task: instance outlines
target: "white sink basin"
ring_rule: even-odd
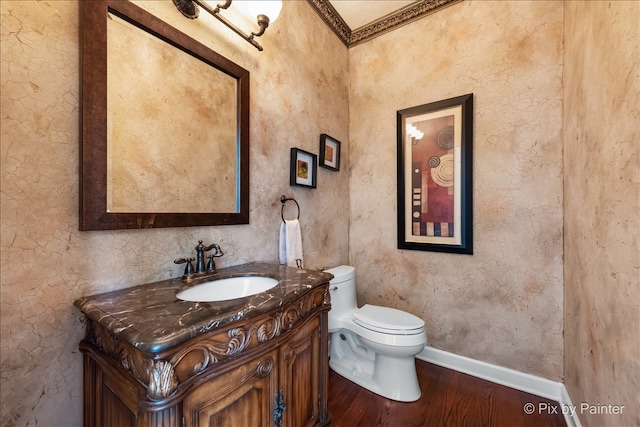
[[[208,302],[230,300],[249,296],[264,292],[274,287],[278,284],[278,280],[270,277],[252,276],[241,276],[214,280],[196,285],[176,294],[176,297],[181,300],[195,302]]]

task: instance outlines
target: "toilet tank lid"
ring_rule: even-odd
[[[354,278],[355,274],[355,267],[346,265],[341,265],[324,271],[334,275],[334,278],[329,283],[340,283]]]

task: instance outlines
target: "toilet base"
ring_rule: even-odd
[[[329,364],[330,368],[343,377],[374,393],[389,399],[404,402],[412,402],[418,400],[421,395],[415,364],[415,355],[422,349],[416,347],[414,354],[402,356],[389,356],[375,352],[364,345],[360,337],[346,331],[331,333],[330,346],[330,357]]]

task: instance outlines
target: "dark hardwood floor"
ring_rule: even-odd
[[[559,403],[422,361],[416,360],[417,369],[422,395],[418,401],[409,403],[389,400],[375,394],[347,380],[331,370],[329,377],[329,408],[333,427],[372,427],[376,426],[395,427],[441,427],[485,426],[508,427],[566,427]],[[526,413],[528,408],[534,408],[531,416]],[[554,407],[558,413],[554,414]]]

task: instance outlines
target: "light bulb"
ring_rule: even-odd
[[[410,124],[407,124],[406,127],[407,133],[413,138],[417,140],[419,140],[423,138],[424,137],[424,133],[417,129],[414,125]]]
[[[259,15],[265,15],[269,18],[269,22],[271,23],[275,22],[279,15],[282,8],[282,0],[254,0],[252,1],[247,1],[247,6],[249,11],[253,18],[255,18]]]

